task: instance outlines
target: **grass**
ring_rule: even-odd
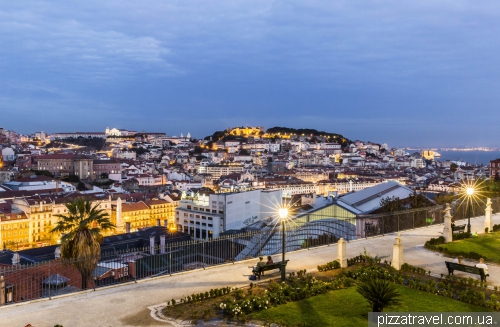
[[[496,232],[495,233],[481,234],[477,236],[461,240],[451,242],[446,244],[442,244],[437,246],[439,248],[444,248],[449,249],[450,253],[467,252],[475,252],[481,255],[487,261],[491,262],[500,263],[500,233]]]
[[[371,309],[368,303],[361,295],[356,292],[356,286],[347,289],[337,290],[296,302],[293,302],[256,313],[251,314],[249,318],[270,323],[276,323],[282,326],[341,326],[367,326],[368,313]],[[403,304],[386,308],[385,312],[485,312],[490,310],[432,294],[401,286],[396,287],[400,293]]]

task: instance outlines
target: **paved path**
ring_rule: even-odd
[[[254,263],[256,259],[247,261],[174,275],[156,278],[123,285],[54,298],[50,300],[46,299],[25,303],[0,307],[0,326],[23,327],[29,323],[36,327],[53,327],[56,323],[65,327],[84,326],[98,327],[131,326],[170,326],[169,324],[156,321],[149,316],[149,307],[195,293],[224,286],[239,287],[248,285],[250,272],[248,266]],[[448,274],[443,261],[447,259],[441,255],[423,249],[423,243],[432,237],[441,236],[443,225],[401,232],[404,248],[404,261],[437,274]],[[316,266],[337,259],[337,245],[332,245],[313,249],[287,253],[287,259],[291,259],[286,271],[297,271],[301,269],[314,270]],[[364,249],[373,256],[384,256],[391,261],[395,233],[384,236],[354,241],[347,243],[347,256],[352,257],[363,253]],[[500,286],[500,266],[488,263],[490,276],[487,284]],[[483,217],[471,219],[472,231],[483,231]],[[279,271],[273,274],[266,274],[265,278],[279,278]],[[496,224],[500,223],[500,215],[494,215],[493,220]]]

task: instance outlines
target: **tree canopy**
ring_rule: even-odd
[[[109,218],[108,213],[104,210],[98,208],[100,203],[95,203],[88,199],[82,198],[78,198],[65,205],[67,209],[67,214],[55,214],[59,219],[56,225],[50,232],[61,234],[61,257],[65,263],[74,265],[80,273],[82,277],[82,289],[85,289],[100,258],[100,244],[103,239],[102,231],[110,229],[114,227]]]

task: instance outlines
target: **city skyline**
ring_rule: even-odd
[[[499,66],[497,62],[500,4],[489,0],[478,5],[471,1],[423,1],[412,4],[387,1],[358,4],[342,1],[331,3],[315,1],[309,3],[272,1],[200,3],[192,1],[166,3],[100,2],[89,1],[81,4],[28,2],[23,4],[7,3],[0,6],[0,69],[2,73],[0,92],[1,127],[23,133],[45,132],[96,131],[111,127],[159,132],[175,135],[190,133],[198,139],[232,126],[251,126],[309,128],[340,134],[348,138],[407,147],[421,146],[434,147],[499,147],[492,137],[500,120],[496,110]]]

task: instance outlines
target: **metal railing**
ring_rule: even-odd
[[[443,206],[435,206],[433,207],[429,207],[389,213],[370,215],[359,215],[356,217],[357,221],[356,226],[356,233],[357,237],[368,237],[387,234],[406,230],[430,226],[444,223],[444,215]]]

